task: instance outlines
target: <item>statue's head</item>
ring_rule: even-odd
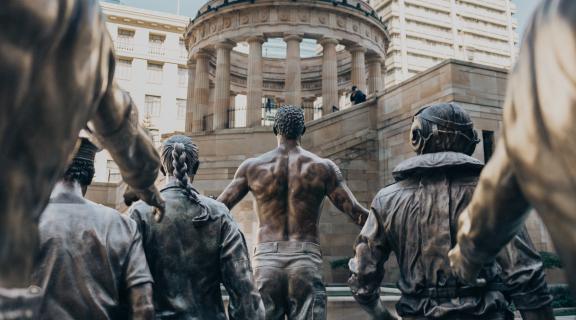
[[[414,150],[418,154],[431,153],[449,151],[458,152],[470,155],[474,152],[476,145],[479,141],[477,135],[470,117],[461,107],[454,103],[441,103],[421,108],[413,118],[413,120],[410,134],[411,144]]]
[[[273,128],[274,134],[278,136],[279,135],[284,137],[287,139],[294,140],[300,138],[304,134],[305,130],[304,113],[300,107],[292,106],[281,106],[277,111],[275,117]]]
[[[195,145],[190,137],[182,135],[173,135],[163,143],[161,156],[162,164],[161,170],[164,175],[168,175],[181,176],[179,175],[191,176],[195,175],[198,169],[200,163],[198,149],[197,145]]]
[[[91,183],[95,173],[94,163],[96,152],[98,151],[98,147],[91,142],[86,138],[80,138],[80,145],[77,152],[71,162],[63,176],[63,180],[69,182],[78,182],[81,186],[84,192]]]

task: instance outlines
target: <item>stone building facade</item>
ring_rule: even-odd
[[[518,37],[515,5],[512,0],[369,0],[370,4],[387,25],[391,40],[385,63],[387,67],[385,80],[386,86],[396,84],[446,59],[453,58],[508,69],[513,65],[517,51]]]

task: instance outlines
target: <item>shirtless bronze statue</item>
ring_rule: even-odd
[[[347,186],[337,166],[330,160],[322,158],[300,147],[300,138],[305,133],[304,116],[301,108],[292,106],[282,106],[276,113],[273,130],[278,142],[277,148],[258,157],[246,160],[239,167],[233,180],[217,199],[231,209],[249,192],[255,197],[259,222],[257,243],[253,260],[257,285],[266,309],[266,319],[270,320],[283,319],[286,315],[290,320],[326,319],[326,293],[321,277],[322,258],[319,243],[319,220],[323,201],[326,195],[337,208],[350,216],[357,225],[362,226],[369,212],[359,204]]]
[[[113,80],[115,60],[112,43],[97,0],[61,0],[47,1],[25,0],[0,0],[0,19],[2,23],[0,35],[0,155],[0,263],[0,288],[22,288],[29,285],[29,279],[38,242],[38,219],[48,200],[53,187],[64,172],[73,154],[79,132],[88,125],[119,166],[124,180],[140,198],[155,206],[162,208],[163,202],[154,184],[160,165],[159,156],[152,143],[138,123],[137,110],[128,94],[120,90]]]
[[[509,78],[507,97],[504,107],[504,122],[501,140],[492,158],[483,171],[473,198],[460,218],[456,248],[451,253],[451,262],[456,273],[466,282],[474,283],[481,266],[492,259],[517,232],[527,216],[530,205],[535,209],[550,232],[551,238],[564,266],[572,292],[576,294],[576,101],[576,0],[547,0],[542,2],[536,10],[528,27],[521,47],[517,64]]]

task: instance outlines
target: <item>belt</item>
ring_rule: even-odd
[[[491,291],[506,291],[506,286],[502,283],[489,283],[484,286],[472,286],[450,287],[443,287],[423,288],[420,292],[413,294],[406,295],[419,298],[423,298],[442,299],[442,298],[449,299],[460,297],[478,296]]]
[[[254,249],[254,254],[271,253],[312,253],[321,254],[321,250],[320,245],[311,242],[291,241],[279,241],[275,242],[266,242],[257,244]]]

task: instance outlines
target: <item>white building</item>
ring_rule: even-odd
[[[183,131],[186,111],[187,85],[188,81],[187,60],[187,55],[182,36],[189,21],[188,17],[130,7],[114,3],[100,2],[107,21],[107,27],[114,41],[117,60],[115,78],[120,86],[129,92],[139,109],[140,119],[150,125],[153,129],[155,140],[159,141],[159,135],[166,132]],[[100,152],[97,156],[95,182],[116,182],[120,180],[119,172],[115,164],[106,152]]]
[[[391,42],[385,63],[386,69],[385,85],[389,86],[400,82],[448,58],[454,58],[509,69],[513,64],[516,54],[516,46],[518,42],[517,22],[514,16],[517,7],[509,0],[370,0],[369,2],[386,24],[391,37]]]

